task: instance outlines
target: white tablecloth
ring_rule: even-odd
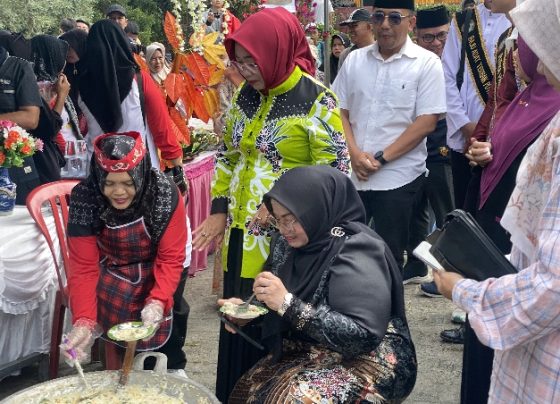
[[[0,366],[32,353],[47,353],[49,349],[52,314],[52,306],[55,292],[58,288],[55,271],[50,250],[38,227],[30,216],[25,206],[17,206],[12,216],[0,216]],[[55,245],[58,251],[58,241],[52,216],[49,211],[44,216],[54,238]]]

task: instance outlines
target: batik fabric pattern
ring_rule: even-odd
[[[350,170],[349,154],[344,135],[336,95],[297,66],[287,80],[264,95],[245,83],[236,94],[226,122],[224,141],[217,156],[216,171],[212,187],[212,199],[225,198],[228,202],[227,216],[228,229],[224,240],[225,248],[229,245],[229,229],[238,228],[244,230],[242,271],[241,278],[254,278],[260,271],[268,255],[270,240],[268,229],[259,226],[247,227],[260,205],[263,196],[286,170],[303,165],[330,165],[346,173]],[[222,254],[226,262],[228,254]],[[225,261],[222,268],[228,268]]]

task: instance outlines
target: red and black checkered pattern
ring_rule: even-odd
[[[98,320],[106,332],[113,325],[128,321],[141,321],[140,313],[154,284],[153,264],[155,257],[150,240],[142,218],[131,223],[113,228],[106,226],[99,235],[98,244],[103,258],[100,265],[101,275],[97,286],[98,308]],[[148,341],[138,341],[137,350],[152,350],[160,347],[168,340],[171,329],[171,321],[165,321],[160,327],[153,338]]]

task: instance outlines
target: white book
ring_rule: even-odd
[[[437,271],[446,271],[443,267],[439,262],[430,252],[431,245],[428,241],[423,241],[413,250],[413,254],[427,265],[433,269]]]

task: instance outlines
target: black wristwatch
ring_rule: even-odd
[[[381,163],[382,166],[389,162],[383,157],[383,151],[379,151],[374,154],[374,158]]]

